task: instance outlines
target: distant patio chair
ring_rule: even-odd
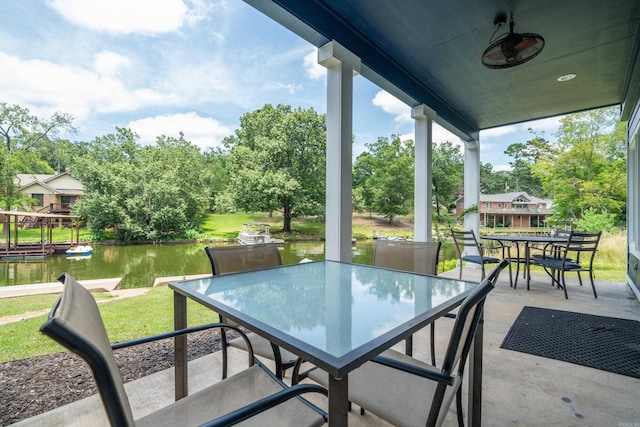
[[[288,387],[253,357],[253,353],[249,350],[249,368],[229,378],[183,398],[157,411],[135,420],[113,352],[116,349],[212,328],[233,328],[246,342],[251,350],[248,340],[241,330],[232,325],[219,323],[181,330],[111,345],[108,338],[97,304],[89,291],[67,274],[62,274],[59,279],[64,282],[63,292],[54,305],[46,321],[39,330],[84,359],[92,371],[111,426],[228,426],[255,416],[260,418],[259,425],[321,426],[327,419],[324,412],[300,397],[301,393],[314,392],[327,394],[323,387],[307,384]]]
[[[459,426],[463,425],[462,400],[461,388],[466,360],[481,317],[486,297],[494,287],[500,273],[510,261],[503,259],[464,301],[458,310],[442,366],[438,368],[393,350],[388,350],[350,373],[348,377],[349,385],[348,396],[349,400],[395,426],[441,426],[455,396]],[[309,373],[308,377],[321,384],[328,384],[328,374],[319,368]]]
[[[558,259],[560,255],[565,244],[556,242],[545,243],[542,247],[536,248],[530,248],[533,249],[537,249],[543,253],[533,254],[531,257],[534,262],[543,259]],[[564,238],[569,238],[571,232],[566,230],[554,230],[549,234],[553,237]],[[571,261],[573,259],[568,259]]]
[[[488,264],[499,264],[502,260],[498,258],[490,256],[486,256],[484,253],[485,249],[481,243],[478,240],[473,230],[456,231],[452,229],[451,233],[454,240],[454,244],[458,255],[460,266],[460,271],[459,278],[462,279],[462,263],[465,262],[477,264],[481,266],[481,280],[484,280],[486,276],[485,265]],[[512,274],[511,269],[511,265],[509,262],[509,268],[510,282]],[[511,259],[510,253],[504,259]],[[504,247],[508,250],[510,248]]]
[[[565,276],[567,272],[576,272],[581,287],[583,284],[580,272],[588,272],[593,292],[595,299],[597,296],[593,275],[593,263],[602,232],[594,233],[589,233],[577,231],[572,231],[569,235],[568,240],[566,244],[557,244],[556,249],[556,257],[534,258],[535,265],[542,266],[552,279],[552,283],[563,289],[565,298],[568,298]],[[575,260],[568,255],[575,254]]]
[[[218,275],[275,267],[282,265],[281,254],[276,244],[256,244],[254,245],[222,246],[218,247],[206,247],[205,251],[211,263],[213,276]],[[275,373],[278,378],[283,378],[286,370],[294,366],[297,359],[296,355],[273,344],[267,339],[253,332],[248,332],[248,336],[253,348],[253,352],[257,355],[275,361]],[[226,378],[228,367],[227,347],[230,346],[247,351],[246,341],[240,337],[228,340],[223,329],[221,342],[223,354],[223,378]],[[225,321],[220,315],[220,322]]]
[[[409,242],[385,240],[378,239],[373,248],[371,265],[375,266],[431,275],[437,275],[437,267],[441,243],[439,242]],[[435,365],[435,324],[431,323],[431,356],[432,364]],[[413,352],[413,336],[406,338],[405,354],[411,356]]]

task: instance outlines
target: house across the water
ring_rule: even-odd
[[[493,194],[480,194],[479,198],[478,211],[480,219],[480,226],[489,227],[543,227],[547,218],[552,215],[551,207],[552,201],[542,199],[529,195],[525,192],[509,192],[511,193]],[[455,216],[460,216],[464,209],[464,195],[456,200]]]
[[[36,200],[37,204],[32,208],[39,213],[64,214],[69,214],[74,203],[79,200],[84,193],[84,188],[81,182],[67,172],[55,174],[18,174],[16,178],[16,183],[21,193]]]

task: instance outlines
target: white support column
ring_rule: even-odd
[[[415,122],[415,154],[414,177],[414,241],[432,242],[432,129],[433,118],[436,116],[435,112],[424,105],[419,105],[412,108],[411,114]]]
[[[465,146],[464,155],[464,210],[469,209],[470,207],[479,205],[480,185],[480,146],[479,141],[463,141]],[[479,212],[468,213],[464,218],[464,230],[473,230],[479,237]]]
[[[352,135],[353,75],[360,72],[360,59],[336,42],[332,41],[318,49],[318,62],[327,68],[327,144],[326,167],[326,220],[325,259],[348,262],[352,261],[351,241],[352,233]]]

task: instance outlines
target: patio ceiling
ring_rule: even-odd
[[[549,0],[525,1],[473,0],[412,0],[390,1],[350,0],[244,0],[319,48],[333,39],[362,59],[361,74],[410,105],[425,104],[437,113],[435,121],[467,140],[477,138],[479,130],[617,104],[622,105],[621,117],[626,120],[639,94],[640,78],[640,2],[636,0]],[[503,69],[486,69],[479,60],[494,31],[494,19],[500,13],[513,14],[516,33],[540,33],[547,43],[539,56],[519,66]],[[570,73],[577,75],[572,81],[558,82],[557,78]]]

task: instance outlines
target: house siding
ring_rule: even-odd
[[[22,194],[33,198],[33,195],[38,194],[42,195],[42,204],[31,206],[23,206],[22,209],[29,211],[47,211],[50,213],[57,213],[68,214],[70,210],[70,206],[81,198],[83,191],[83,184],[68,173],[64,173],[56,176],[52,175],[27,175],[19,176],[17,181],[28,182],[19,190]]]
[[[480,219],[480,226],[490,227],[497,226],[504,226],[525,228],[534,227],[540,227],[544,226],[544,221],[551,215],[550,202],[530,196],[525,193],[506,193],[508,194],[486,195],[480,195],[486,200],[481,200],[478,204],[478,211]],[[456,216],[460,216],[464,209],[464,199],[461,198],[456,201]],[[519,194],[524,195],[525,202],[518,202]],[[513,198],[507,198],[513,195]]]

